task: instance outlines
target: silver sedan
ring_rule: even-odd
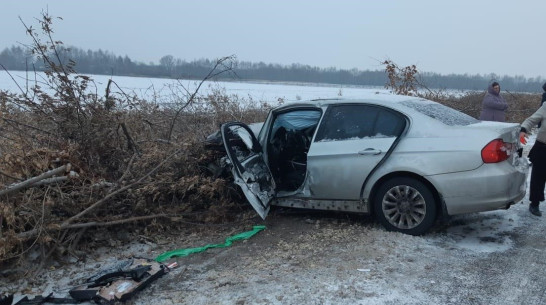
[[[525,196],[528,162],[517,153],[521,146],[518,140],[519,124],[480,121],[436,102],[414,97],[380,94],[353,100],[335,99],[310,101],[284,105],[272,110],[264,123],[249,127],[243,123],[231,122],[221,125],[221,133],[231,172],[247,198],[261,217],[265,218],[271,205],[298,208],[342,211],[373,214],[379,222],[388,229],[414,235],[423,234],[432,227],[439,216],[443,216],[508,208]]]

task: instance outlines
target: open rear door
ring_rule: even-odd
[[[269,211],[269,205],[275,193],[275,184],[272,175],[263,158],[263,151],[259,143],[251,130],[247,125],[237,122],[232,122],[221,125],[221,129],[222,137],[228,157],[232,164],[232,172],[236,184],[240,186],[247,199],[260,216],[264,220]]]

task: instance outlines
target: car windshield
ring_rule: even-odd
[[[410,101],[405,101],[400,103],[405,106],[413,109],[421,113],[439,121],[447,125],[452,126],[464,126],[480,122],[480,121],[466,114],[441,104],[433,103],[425,103]]]
[[[294,111],[285,113],[278,115],[273,125],[272,134],[275,134],[276,132],[281,126],[288,130],[302,130],[307,128],[311,126],[316,126],[317,122],[320,118],[322,112],[315,110],[304,110],[300,111]]]

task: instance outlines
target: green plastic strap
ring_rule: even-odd
[[[185,256],[195,253],[203,252],[211,248],[222,248],[230,246],[233,242],[238,240],[247,239],[251,237],[257,233],[265,229],[266,227],[262,225],[253,226],[253,230],[245,232],[226,238],[225,243],[223,244],[211,244],[201,247],[194,248],[180,249],[175,250],[166,252],[161,254],[155,258],[155,261],[162,262],[170,258],[174,257],[178,257]]]

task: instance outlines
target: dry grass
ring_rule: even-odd
[[[126,100],[116,99],[117,106],[108,109],[104,106],[104,99],[95,96],[90,99],[80,98],[75,103],[57,101],[48,106],[39,101],[32,105],[30,97],[3,92],[0,96],[0,191],[64,165],[71,164],[71,171],[62,175],[70,178],[63,181],[41,185],[35,184],[0,196],[0,262],[12,262],[25,256],[31,248],[40,247],[44,257],[57,253],[56,249],[75,250],[86,239],[81,237],[84,231],[90,234],[96,229],[106,226],[116,230],[145,226],[149,234],[178,225],[182,222],[216,223],[236,220],[242,206],[248,207],[227,179],[213,177],[207,170],[207,164],[218,158],[218,154],[204,149],[203,142],[205,136],[215,131],[222,122],[237,120],[246,122],[263,121],[268,109],[261,104],[231,96],[218,91],[208,96],[198,98],[190,102],[183,95],[170,109],[132,99],[129,108]],[[177,107],[186,107],[175,118]],[[138,217],[150,217],[143,220]]]

